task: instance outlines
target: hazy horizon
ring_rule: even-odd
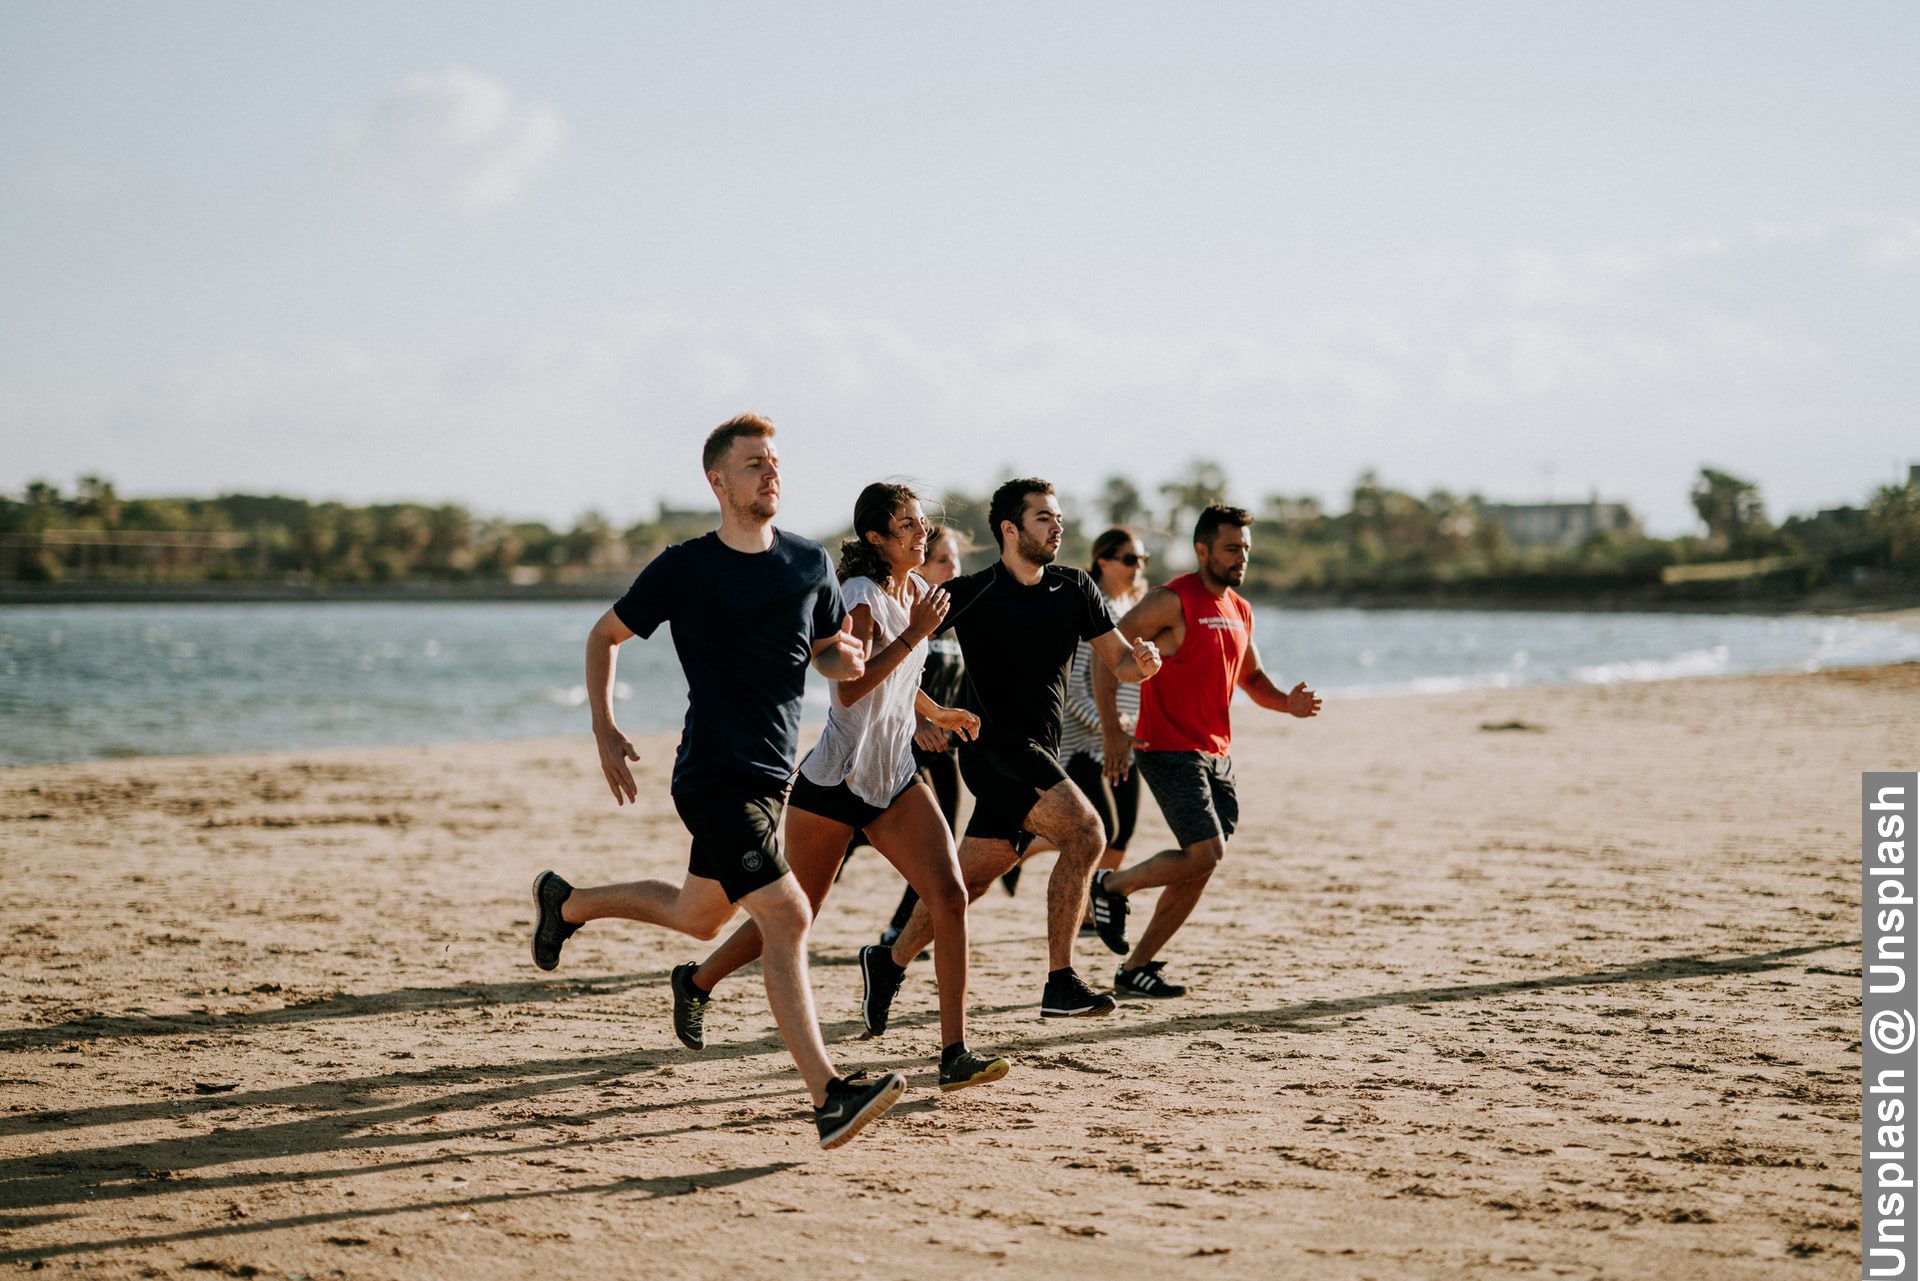
[[[895,474],[978,494],[1009,474],[1039,474],[1083,498],[1120,473],[1150,495],[1195,457],[1225,463],[1234,501],[1311,494],[1338,511],[1362,469],[1403,490],[1477,492],[1491,501],[1625,500],[1657,535],[1694,528],[1686,491],[1702,465],[1756,481],[1773,517],[1861,501],[1920,459],[1920,167],[1913,158],[1920,10],[1887,2],[1834,9],[1776,4],[1218,8],[980,6],[952,12],[859,6],[639,10],[610,3],[102,7],[26,1],[0,13],[0,491],[100,473],[126,494],[284,493],[318,500],[458,502],[478,512],[564,524],[593,508],[619,523],[709,502],[695,456],[707,429],[749,408],[780,424],[792,528],[837,528],[863,482]]]

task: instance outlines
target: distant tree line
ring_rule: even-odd
[[[123,498],[108,479],[88,475],[67,495],[45,482],[34,482],[19,496],[0,496],[0,577],[45,582],[82,573],[93,579],[204,580],[302,579],[322,583],[491,580],[523,581],[616,575],[708,524],[704,516],[663,510],[661,518],[621,529],[596,512],[587,512],[568,529],[475,515],[462,505],[401,503],[360,506],[279,496],[227,495],[209,499]]]
[[[1438,490],[1422,495],[1388,486],[1371,470],[1357,478],[1343,512],[1330,512],[1318,497],[1272,494],[1248,508],[1256,518],[1248,590],[1268,596],[1303,592],[1349,594],[1429,592],[1564,595],[1662,585],[1677,567],[1714,565],[1729,570],[1725,580],[1772,579],[1775,586],[1802,589],[1874,575],[1910,578],[1920,575],[1920,478],[1877,489],[1863,504],[1770,522],[1757,485],[1718,469],[1702,469],[1689,494],[1706,533],[1670,539],[1650,538],[1636,530],[1601,530],[1564,546],[1515,545],[1497,515],[1499,508],[1479,495]],[[1215,462],[1196,461],[1150,496],[1126,475],[1114,475],[1089,499],[1062,498],[1071,518],[1065,557],[1082,564],[1091,539],[1106,525],[1132,526],[1156,549],[1180,564],[1194,518],[1207,504],[1229,501],[1224,469]],[[942,503],[947,519],[970,533],[978,545],[991,548],[983,498],[950,492]]]
[[[1705,534],[1662,540],[1624,529],[1599,530],[1570,545],[1516,546],[1485,499],[1438,489],[1423,496],[1389,486],[1370,470],[1359,477],[1338,514],[1312,496],[1269,495],[1252,505],[1255,539],[1248,589],[1265,595],[1298,592],[1574,592],[1659,583],[1679,566],[1722,566],[1726,577],[1784,575],[1800,588],[1876,574],[1920,575],[1920,483],[1876,489],[1862,504],[1770,522],[1757,485],[1711,467],[1700,472],[1690,492]],[[622,528],[591,511],[565,529],[476,515],[461,505],[401,503],[360,506],[279,496],[228,495],[207,499],[121,497],[110,480],[88,475],[68,494],[43,481],[0,499],[0,580],[291,580],[319,583],[400,583],[412,581],[587,582],[629,575],[663,547],[712,527],[712,513],[662,508],[655,518]],[[1108,524],[1135,527],[1168,567],[1182,563],[1193,518],[1209,503],[1228,501],[1226,474],[1219,464],[1199,459],[1150,494],[1125,475],[1113,475],[1091,496],[1062,495],[1071,522],[1065,559],[1084,565],[1089,540]],[[949,491],[933,507],[983,549],[992,548],[983,496]]]

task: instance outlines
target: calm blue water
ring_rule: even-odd
[[[585,633],[605,607],[599,604],[302,604],[0,607],[0,764],[97,758],[584,734],[588,725],[582,669]],[[1267,668],[1287,683],[1302,679],[1328,697],[1804,670],[1920,659],[1920,630],[1845,618],[1424,611],[1261,611],[1256,634]],[[616,709],[623,727],[635,732],[678,727],[684,708],[684,686],[665,633],[621,649]],[[824,691],[812,690],[816,716],[824,716]]]

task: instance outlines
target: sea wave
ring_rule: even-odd
[[[1708,648],[1693,650],[1669,657],[1620,661],[1572,667],[1568,674],[1573,682],[1583,684],[1610,684],[1721,675],[1728,672],[1729,647],[1723,644]]]

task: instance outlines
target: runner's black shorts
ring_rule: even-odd
[[[856,829],[863,829],[888,811],[905,792],[920,781],[916,773],[886,805],[876,806],[855,795],[844,780],[830,787],[814,783],[802,772],[797,774],[787,803],[792,807]]]
[[[1007,745],[964,744],[960,749],[960,773],[976,801],[964,834],[969,837],[1007,841],[1022,855],[1034,838],[1024,823],[1040,796],[1068,777],[1056,755],[1039,744],[1023,741]]]
[[[1128,848],[1135,828],[1139,809],[1140,774],[1137,769],[1130,770],[1118,786],[1106,782],[1102,761],[1088,753],[1080,751],[1072,756],[1066,766],[1068,776],[1086,796],[1101,820],[1108,848],[1123,852]]]
[[[690,874],[718,881],[730,902],[736,902],[756,890],[778,881],[789,870],[779,847],[779,830],[785,803],[786,786],[767,778],[721,782],[673,795],[674,805],[692,838],[688,867]]]

